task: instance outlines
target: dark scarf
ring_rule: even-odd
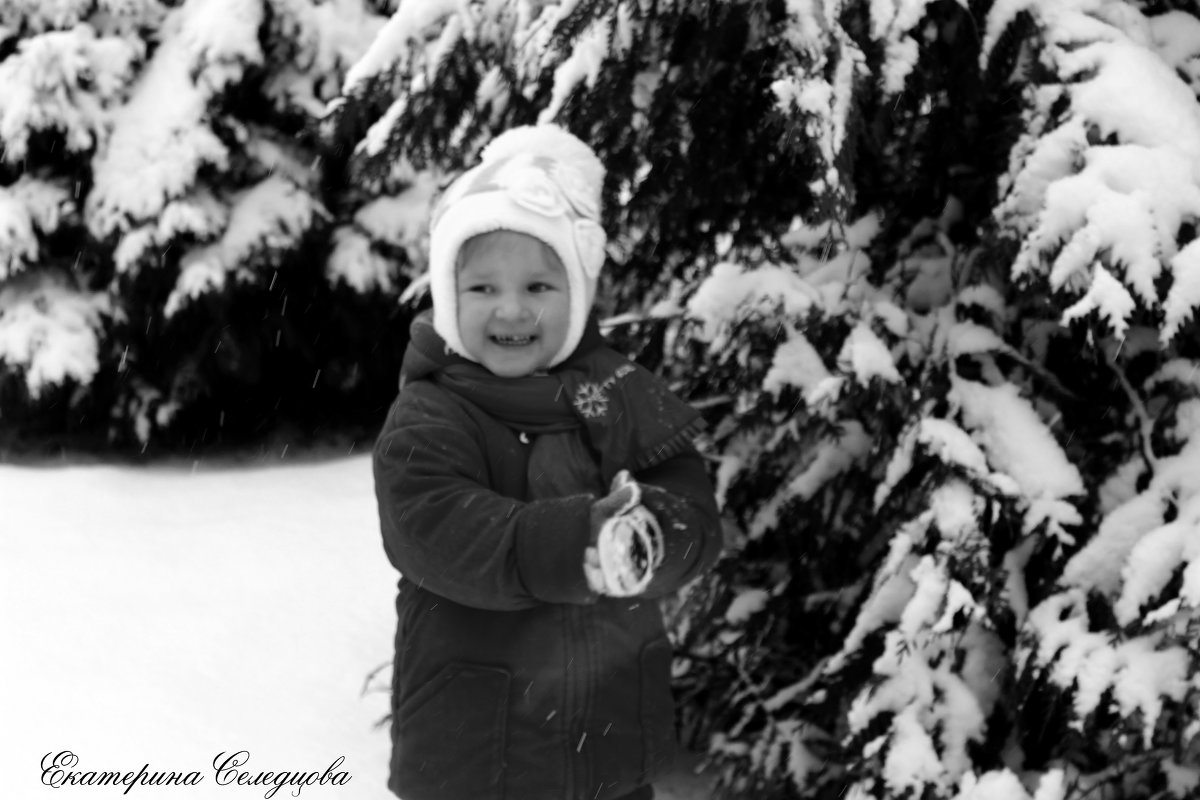
[[[600,456],[600,469],[606,483],[620,469],[640,470],[659,463],[687,449],[704,424],[697,411],[674,395],[661,379],[607,346],[593,318],[588,320],[580,344],[568,359],[545,374],[501,379],[482,366],[450,352],[432,326],[431,315],[426,311],[414,320],[401,371],[401,390],[407,381],[430,377],[440,386],[464,398],[519,433],[546,434],[582,428],[589,444]]]

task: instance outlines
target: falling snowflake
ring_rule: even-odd
[[[574,404],[579,413],[588,418],[602,417],[607,411],[608,401],[603,386],[597,383],[587,382],[580,386],[574,398]]]

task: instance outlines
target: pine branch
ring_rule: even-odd
[[[678,318],[683,316],[683,309],[679,309],[671,313],[650,314],[646,313],[629,312],[609,317],[598,321],[598,326],[602,332],[606,334],[615,328],[634,324],[661,322]]]
[[[1140,424],[1140,435],[1143,457],[1151,471],[1157,471],[1157,458],[1152,448],[1153,421],[1141,399],[1116,360],[1117,354],[1106,355],[1106,362],[1114,373],[1119,384],[1127,396]]]
[[[732,403],[736,401],[736,396],[727,394],[693,400],[689,402],[693,409],[699,411],[703,411],[715,407]]]
[[[1102,790],[1111,783],[1124,779],[1139,768],[1156,764],[1162,760],[1171,758],[1175,755],[1171,748],[1159,748],[1137,755],[1128,755],[1118,763],[1094,773],[1082,774],[1075,780],[1076,788],[1082,779],[1086,779],[1090,785],[1079,794],[1080,800]]]

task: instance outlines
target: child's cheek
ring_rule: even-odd
[[[459,303],[460,313],[466,310],[470,310],[475,314],[479,313],[484,304],[483,299],[477,295],[470,293],[460,296]]]

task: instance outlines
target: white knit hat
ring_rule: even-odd
[[[565,267],[569,297],[569,320],[565,342],[547,366],[554,366],[567,358],[579,343],[594,299],[597,280],[605,259],[606,235],[600,223],[601,193],[605,169],[591,147],[558,126],[547,124],[512,128],[494,139],[483,151],[480,164],[463,174],[448,188],[433,211],[430,228],[429,275],[434,328],[451,350],[473,361],[459,335],[456,277],[458,252],[463,244],[473,236],[502,229],[533,236],[551,247]]]

